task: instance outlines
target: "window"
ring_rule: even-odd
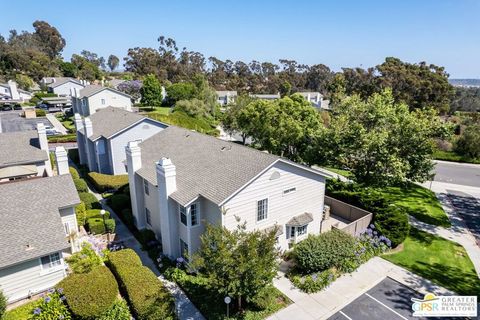
[[[180,244],[181,256],[185,259],[183,260],[188,261],[189,251],[188,244],[181,239],[180,240]]]
[[[303,225],[305,226],[301,226],[297,227],[297,235],[305,235],[307,232],[307,225]]]
[[[144,191],[146,195],[149,195],[149,185],[148,181],[144,179]]]
[[[41,262],[43,271],[44,270],[49,270],[56,267],[61,265],[61,260],[60,255],[58,252],[47,256],[41,257]]]
[[[285,189],[283,192],[283,195],[287,195],[296,191],[296,187],[292,187],[292,188]]]
[[[104,105],[105,105],[105,99],[101,99],[101,104]]]
[[[151,217],[150,210],[147,208],[145,208],[145,215],[147,224],[151,225],[149,226],[153,225],[151,223]]]
[[[290,238],[294,238],[295,236],[295,230],[296,228],[292,226],[291,228],[290,226]]]
[[[180,219],[183,225],[187,226],[187,217],[185,207],[181,206],[180,209]]]
[[[190,209],[191,226],[194,226],[198,224],[198,208],[197,203],[193,203],[195,204],[191,204]]]
[[[268,210],[268,199],[264,199],[257,202],[257,221],[261,221],[266,219],[267,218]]]

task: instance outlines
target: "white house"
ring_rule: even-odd
[[[267,100],[273,100],[280,99],[281,97],[279,93],[275,94],[249,94],[249,96],[256,99]]]
[[[186,253],[191,254],[198,250],[200,243],[200,237],[205,230],[206,224],[220,224],[230,229],[235,229],[238,223],[237,217],[246,223],[247,230],[276,230],[278,244],[282,250],[287,250],[292,243],[302,240],[309,234],[319,234],[324,204],[325,177],[323,173],[276,156],[247,147],[181,128],[171,126],[143,142],[131,141],[126,149],[130,191],[132,202],[132,210],[138,229],[147,228],[153,230],[162,243],[164,254],[174,258]]]
[[[44,124],[39,123],[35,132],[34,130],[18,132],[0,133],[0,183],[16,180],[37,177],[48,176],[52,176],[52,171],[48,148],[48,143]]]
[[[10,303],[25,298],[53,287],[66,276],[64,259],[65,255],[71,253],[73,247],[69,240],[71,233],[78,229],[75,213],[75,207],[80,201],[72,179],[68,171],[68,159],[65,151],[62,147],[57,153],[59,164],[58,168],[60,175],[51,177],[24,180],[0,184],[0,288]]]
[[[47,87],[48,92],[56,94],[60,96],[71,96],[71,90],[75,89],[79,90],[84,88],[88,82],[80,80],[77,80],[73,78],[63,77],[59,77],[57,78],[43,78],[43,82]]]
[[[90,116],[83,118],[77,112],[74,117],[74,120],[77,131],[77,143],[79,152],[80,162],[87,165],[91,171],[117,175],[126,173],[125,162],[126,157],[125,152],[125,148],[130,141],[141,141],[148,138],[164,129],[166,125],[162,123],[122,109],[112,107],[108,107],[98,111]]]
[[[18,89],[17,83],[14,81],[10,80],[6,83],[0,83],[0,99],[7,100],[9,100],[21,102],[28,101],[33,97],[33,93],[20,89]]]
[[[323,99],[323,95],[319,92],[298,92],[295,94],[299,94],[302,96],[308,101],[312,103],[315,107],[322,109],[329,109],[329,100],[325,100]]]
[[[95,85],[90,85],[80,90],[76,89],[72,90],[72,105],[74,113],[78,113],[83,116],[88,116],[93,114],[102,108],[111,107],[122,109],[128,111],[132,111],[132,97],[129,95],[112,88]]]
[[[218,103],[222,106],[226,106],[227,104],[235,102],[235,101],[237,97],[237,91],[216,91],[217,99],[217,103]]]

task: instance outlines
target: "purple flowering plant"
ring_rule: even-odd
[[[56,319],[71,320],[72,317],[66,305],[63,301],[65,298],[62,294],[63,291],[60,287],[58,290],[52,289],[48,290],[48,294],[43,297],[43,299],[38,299],[36,306],[32,312],[32,316],[28,319],[37,320],[45,320]]]

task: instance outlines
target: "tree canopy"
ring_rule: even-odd
[[[141,103],[146,106],[155,107],[161,106],[163,98],[162,95],[162,88],[160,82],[154,74],[149,74],[144,78],[142,87],[140,89],[141,99]]]

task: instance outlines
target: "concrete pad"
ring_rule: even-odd
[[[329,310],[320,304],[315,300],[314,300],[312,296],[308,295],[294,303],[297,305],[304,311],[314,318],[316,319],[317,318],[327,314]]]
[[[315,320],[315,318],[310,315],[303,310],[302,308],[295,304],[292,304],[275,315],[277,320],[291,320],[295,319],[310,320]]]

